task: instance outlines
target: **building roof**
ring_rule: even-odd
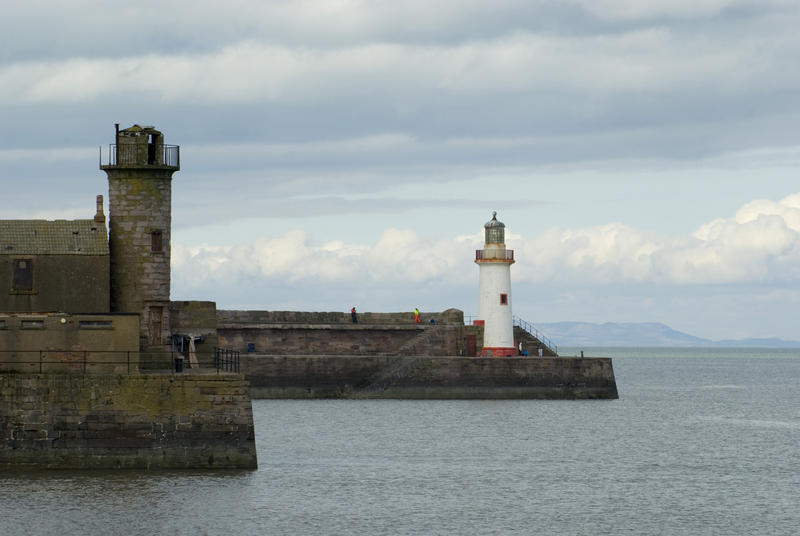
[[[105,225],[92,220],[0,220],[0,255],[109,255],[108,238]]]

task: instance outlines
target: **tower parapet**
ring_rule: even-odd
[[[180,147],[176,145],[165,145],[163,134],[152,126],[143,127],[136,125],[120,131],[117,123],[115,129],[115,143],[109,146],[107,165],[101,165],[101,169],[105,170],[112,167],[132,167],[145,166],[149,168],[156,167],[171,168],[176,172],[180,167]]]
[[[115,126],[115,144],[110,146],[108,164],[99,166],[107,174],[109,183],[109,244],[111,264],[111,312],[139,313],[140,317],[140,345],[144,350],[169,343],[170,261],[171,233],[171,183],[173,173],[179,170],[179,146],[165,145],[162,133],[152,127],[142,127],[138,125],[122,130]]]

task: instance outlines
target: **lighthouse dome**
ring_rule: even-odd
[[[491,220],[484,225],[485,231],[485,244],[504,244],[504,231],[505,225],[496,218],[497,213],[494,210]]]

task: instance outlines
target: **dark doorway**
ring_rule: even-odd
[[[157,136],[153,134],[149,135],[148,152],[148,159],[147,163],[152,165],[157,163],[156,154],[157,156]]]
[[[477,350],[477,343],[475,334],[466,334],[466,356],[472,357],[476,356]]]
[[[149,309],[148,334],[148,343],[151,345],[158,345],[162,344],[163,306],[151,306]]]

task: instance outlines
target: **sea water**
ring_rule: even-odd
[[[0,535],[229,534],[337,534],[479,534],[794,535],[800,530],[800,350],[646,349],[583,349],[586,355],[611,355],[621,399],[612,401],[550,401],[258,400],[253,402],[259,465],[256,471],[102,472],[0,472]],[[564,355],[578,354],[581,349],[566,349]]]

